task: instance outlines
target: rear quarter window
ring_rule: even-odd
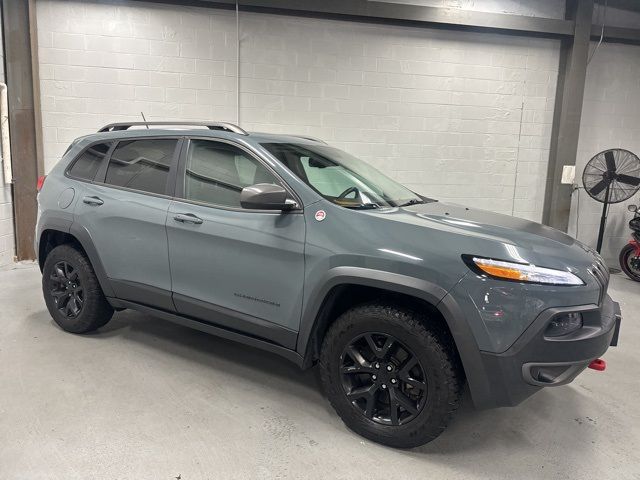
[[[93,181],[100,166],[112,145],[113,142],[105,142],[92,145],[82,152],[74,161],[71,167],[68,171],[69,176],[80,180]]]

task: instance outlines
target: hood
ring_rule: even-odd
[[[528,220],[516,217],[458,205],[439,202],[433,202],[426,204],[417,205],[412,209],[406,209],[418,217],[462,230],[475,235],[488,235],[497,239],[507,241],[512,241],[521,245],[531,247],[541,239],[549,240],[568,246],[574,245],[577,241],[572,237],[556,229]]]
[[[545,267],[578,270],[590,267],[600,258],[594,250],[559,230],[528,220],[468,207],[440,202],[428,203],[386,210],[371,211],[375,215],[384,216],[388,219],[425,227],[435,230],[434,237],[457,250],[456,254],[469,254],[513,261],[530,263]]]

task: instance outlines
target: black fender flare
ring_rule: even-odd
[[[89,258],[104,294],[107,297],[115,297],[115,293],[109,280],[90,233],[86,228],[76,223],[72,223],[69,233],[77,239]]]
[[[426,301],[435,307],[442,315],[449,328],[462,362],[474,402],[478,406],[491,404],[491,391],[479,348],[462,310],[444,288],[426,280],[395,273],[359,267],[341,266],[329,269],[322,283],[308,296],[311,300],[303,309],[296,350],[304,358],[303,367],[309,367],[312,362],[313,349],[312,342],[321,309],[330,291],[336,286],[349,284],[373,287],[404,294]]]
[[[57,231],[68,234],[74,237],[86,253],[95,272],[101,287],[106,297],[114,297],[115,295],[112,287],[94,244],[92,237],[88,230],[76,223],[73,223],[66,220],[61,221],[51,218],[39,226],[39,233],[37,239],[37,244],[36,253],[39,254],[38,250],[42,235],[45,231],[50,230]]]

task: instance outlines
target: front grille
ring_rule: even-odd
[[[602,304],[603,299],[607,292],[610,274],[608,268],[601,259],[598,258],[589,271],[594,277],[598,283],[600,288],[599,290],[599,294],[598,305]]]

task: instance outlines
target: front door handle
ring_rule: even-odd
[[[195,215],[190,213],[185,213],[187,214],[178,214],[174,216],[174,220],[182,223],[201,224],[203,223],[203,220]]]
[[[93,206],[99,206],[104,204],[103,200],[96,196],[85,196],[83,199],[83,203]]]

